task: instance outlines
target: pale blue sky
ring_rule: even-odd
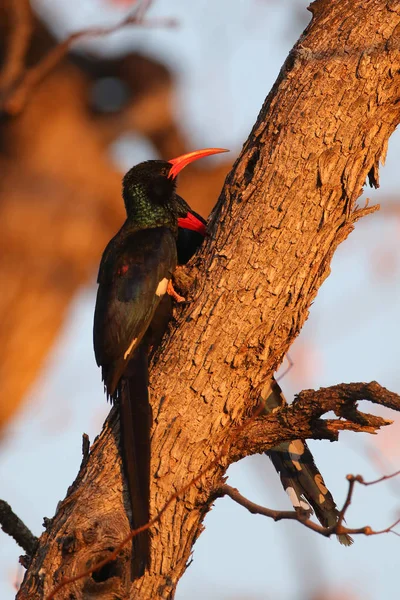
[[[298,0],[282,2],[223,0],[211,4],[206,0],[191,2],[159,0],[152,13],[177,17],[182,26],[171,31],[130,29],[108,40],[97,40],[93,47],[105,49],[127,44],[146,49],[175,66],[179,74],[178,110],[194,147],[221,146],[238,153],[287,54],[300,33],[294,14],[308,3]],[[379,600],[398,597],[399,539],[392,535],[369,538],[358,537],[350,550],[310,532],[295,523],[273,523],[260,516],[253,516],[229,500],[223,498],[205,520],[206,529],[194,547],[194,561],[178,586],[177,600],[240,600],[299,600],[312,598],[322,586],[329,586],[332,600],[339,597]],[[289,397],[302,388],[328,385],[344,381],[368,381],[374,379],[400,394],[399,355],[400,328],[398,314],[400,295],[400,219],[383,213],[365,218],[335,255],[330,278],[325,282],[311,310],[310,317],[291,353],[297,364],[281,384]],[[92,283],[80,291],[72,305],[62,333],[25,406],[11,427],[0,449],[0,494],[38,535],[43,516],[50,517],[77,472],[81,456],[81,434],[86,431],[93,441],[108,411],[93,354],[91,329],[95,292],[95,272]],[[375,446],[389,469],[399,469],[399,448],[388,430],[376,437],[344,433],[339,444],[318,441],[311,444],[326,481],[340,504],[346,494],[346,473],[362,473],[368,480],[382,473],[371,458]],[[229,470],[230,483],[253,500],[275,508],[288,508],[288,501],[267,458],[257,456],[235,465]],[[400,510],[399,484],[357,489],[348,517],[349,526],[386,527]],[[41,0],[47,12],[63,13],[59,34],[111,18],[101,3],[70,0],[67,4]],[[0,598],[10,600],[15,596],[11,584],[20,551],[11,539],[0,532]],[[377,202],[397,193],[400,136],[396,133],[390,142],[387,165],[381,172],[381,190],[365,193]],[[134,141],[118,153],[123,169],[144,158],[145,149]],[[388,250],[396,261],[390,277],[385,274],[377,259]],[[312,364],[304,365],[304,354]]]

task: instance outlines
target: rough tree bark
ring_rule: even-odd
[[[229,464],[245,455],[270,448],[276,441],[295,437],[300,432],[311,437],[325,437],[305,409],[285,428],[277,415],[265,419],[265,436],[259,426],[246,428],[246,444],[238,427],[253,409],[262,389],[301,329],[317,291],[329,273],[331,257],[339,244],[347,237],[360,217],[372,211],[355,206],[367,177],[377,186],[379,161],[384,158],[388,141],[400,118],[400,1],[346,0],[335,2],[320,0],[310,6],[314,18],[290,54],[225,185],[211,223],[210,236],[196,264],[188,268],[193,279],[191,306],[181,309],[176,323],[150,373],[153,416],[151,514],[156,515],[173,493],[186,485],[208,464],[208,472],[170,505],[152,529],[152,569],[129,589],[129,545],[104,570],[64,586],[56,598],[172,598],[177,583],[184,571],[194,542],[202,530],[202,522],[214,499]],[[73,576],[102,560],[128,532],[118,454],[118,418],[113,410],[73,485],[41,539],[17,598],[45,598],[62,578]],[[352,425],[336,420],[335,431]],[[308,426],[301,429],[301,413]],[[213,462],[223,448],[223,456]],[[280,414],[291,414],[287,407]]]

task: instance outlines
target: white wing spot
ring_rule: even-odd
[[[166,293],[169,281],[168,278],[163,278],[159,283],[156,290],[155,294],[158,296],[162,296]]]
[[[126,360],[132,350],[132,349],[135,344],[137,340],[137,338],[134,338],[130,345],[126,351],[124,355],[124,360]]]
[[[288,495],[291,502],[294,507],[301,507],[301,503],[293,487],[287,487],[286,490],[285,490]]]
[[[300,502],[301,508],[302,508],[307,511],[309,511],[311,507],[310,506],[306,501],[302,501]]]
[[[293,487],[287,487],[285,491],[288,495],[291,502],[294,508],[298,507],[306,511],[310,511],[310,507],[308,503],[300,498],[295,491]]]

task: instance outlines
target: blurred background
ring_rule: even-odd
[[[0,155],[0,495],[38,536],[44,516],[51,517],[80,466],[82,433],[87,431],[92,441],[100,431],[108,409],[92,350],[92,321],[98,265],[103,248],[122,222],[121,175],[135,163],[157,156],[168,159],[192,149],[210,146],[229,147],[232,152],[184,170],[178,190],[194,208],[206,217],[216,200],[226,175],[247,136],[287,54],[310,19],[306,0],[150,1],[106,0],[37,0],[31,3],[35,14],[30,20],[27,0],[0,0],[1,104]],[[276,523],[251,515],[228,499],[221,499],[205,520],[206,529],[194,547],[194,560],[178,586],[176,600],[368,600],[398,598],[399,539],[393,534],[358,538],[349,550],[294,523]],[[289,400],[298,391],[342,382],[375,380],[399,394],[400,207],[398,163],[400,136],[394,133],[390,141],[386,167],[381,169],[381,189],[365,193],[382,207],[380,212],[362,220],[334,257],[331,274],[312,305],[310,318],[290,352],[294,366],[280,382]],[[339,505],[345,500],[347,473],[360,473],[368,480],[399,469],[399,419],[377,436],[341,434],[340,443],[310,442],[315,458]],[[384,529],[400,515],[400,478],[373,487],[357,488],[347,519],[349,527],[368,525]],[[230,468],[229,482],[254,501],[273,508],[288,509],[290,504],[268,459],[257,455]],[[51,50],[71,33],[84,28],[115,25],[134,10],[143,22],[106,36],[89,36],[75,40],[70,54],[59,59],[36,86],[21,91],[24,49],[28,46],[27,65],[37,76]],[[17,564],[21,549],[0,530],[0,599],[13,599],[24,571]],[[395,419],[393,412],[380,413]]]

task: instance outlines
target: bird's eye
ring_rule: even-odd
[[[159,201],[163,201],[166,197],[167,193],[168,185],[164,176],[163,175],[163,170],[160,175],[152,179],[151,184],[152,195],[155,200]]]

